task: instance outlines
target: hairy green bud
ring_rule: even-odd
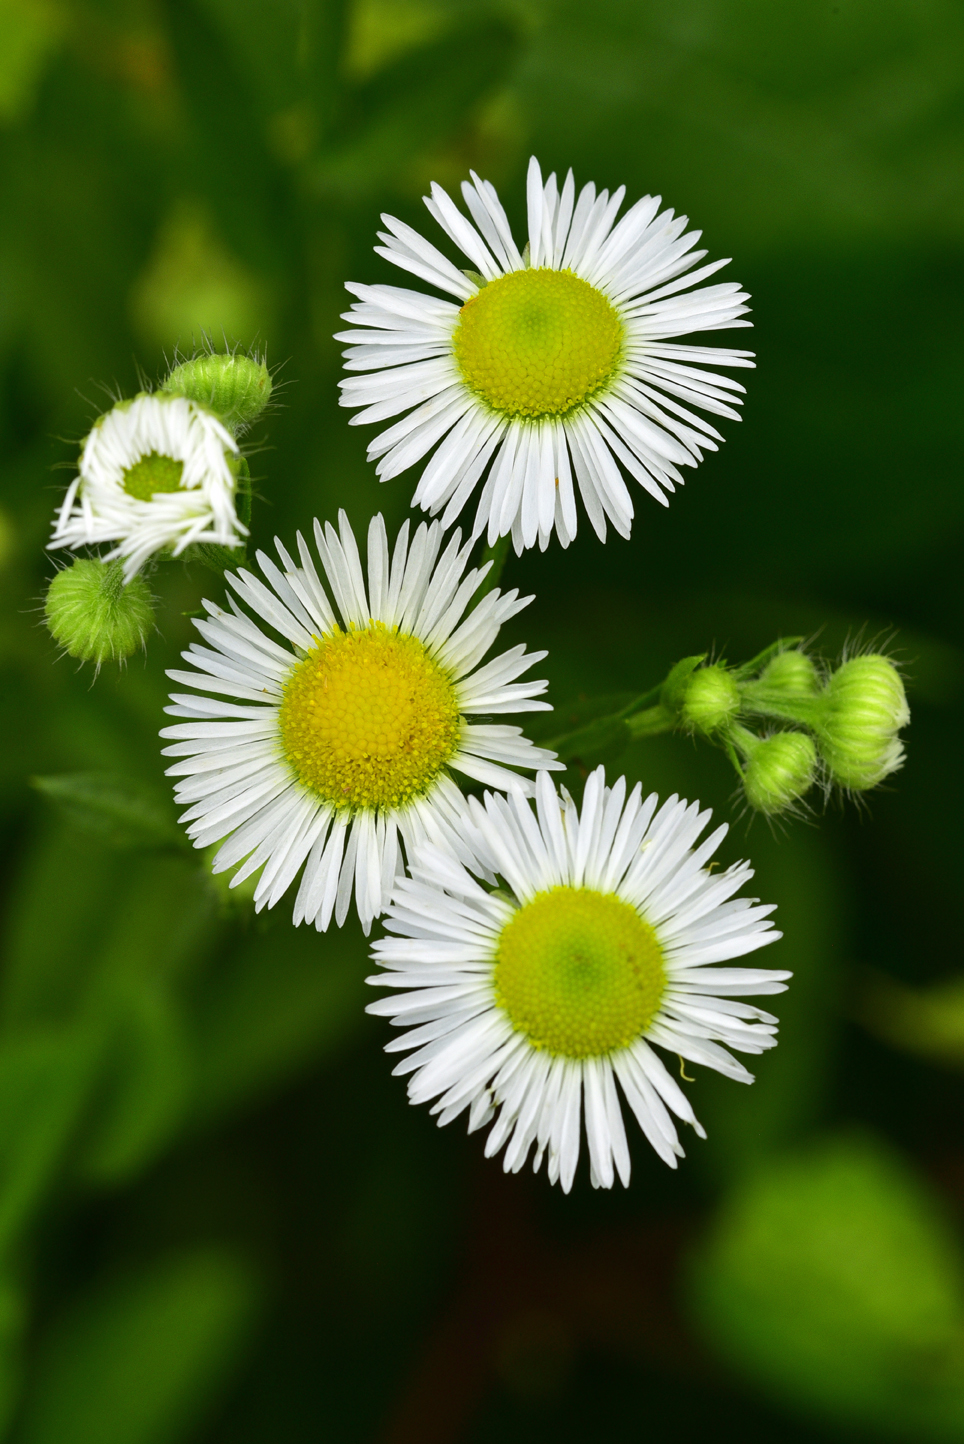
[[[143,578],[135,577],[125,586],[122,561],[105,562],[76,557],[71,566],[58,572],[51,582],[45,601],[45,614],[48,626],[56,642],[72,657],[100,665],[106,661],[121,661],[145,645],[153,625],[153,611],[149,589]]]
[[[814,727],[822,756],[833,781],[848,789],[865,790],[873,787],[903,765],[904,749],[897,732],[911,720],[901,676],[893,663],[883,655],[871,654],[852,658],[833,673],[826,687],[822,715]]]
[[[758,680],[759,687],[775,695],[781,695],[789,699],[815,697],[820,689],[821,679],[816,665],[806,653],[794,648],[777,654],[764,669]]]
[[[740,744],[748,759],[743,775],[744,790],[748,801],[754,809],[768,815],[775,815],[787,809],[807,792],[815,780],[817,765],[816,747],[809,736],[800,732],[784,731],[762,739],[743,733]]]
[[[730,723],[738,713],[741,701],[740,690],[731,673],[723,668],[715,665],[697,669],[688,677],[679,706],[680,721],[684,726],[704,734],[712,734]]]
[[[758,676],[744,684],[742,690],[742,704],[745,712],[794,722],[811,727],[817,718],[823,714],[823,702],[821,698],[821,678],[817,667],[807,654],[797,649],[788,649],[774,655]]]
[[[213,411],[231,430],[247,427],[260,415],[270,398],[272,390],[271,376],[263,360],[239,354],[206,354],[185,362],[174,368],[159,389],[162,393],[185,397]]]

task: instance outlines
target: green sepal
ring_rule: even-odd
[[[748,680],[762,670],[770,660],[781,652],[793,649],[806,639],[802,636],[780,638],[765,648],[749,661],[733,669],[734,675],[738,681]]]
[[[674,715],[678,716],[685,696],[687,679],[705,660],[707,652],[682,658],[670,671],[660,689],[659,698],[661,705]]]

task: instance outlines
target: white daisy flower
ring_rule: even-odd
[[[465,611],[489,568],[465,570],[470,548],[455,531],[444,548],[441,525],[402,526],[391,558],[382,516],[369,524],[367,587],[354,535],[343,511],[338,532],[315,521],[315,541],[334,604],[329,598],[304,539],[298,535],[299,566],[276,540],[282,568],[259,552],[264,582],[245,570],[226,578],[255,621],[231,600],[229,611],[205,601],[209,619],[195,623],[204,641],[182,655],[196,670],[167,675],[213,696],[173,694],[169,714],[189,720],[164,730],[165,754],[185,759],[170,767],[189,834],[200,849],[227,837],[213,864],[216,872],[239,865],[232,887],[262,868],[255,894],[256,907],[274,906],[304,867],[293,918],[326,929],[332,917],[343,924],[353,893],[365,931],[386,905],[402,862],[399,846],[427,838],[459,844],[451,829],[462,799],[450,769],[494,787],[533,789],[513,768],[561,767],[552,753],[532,745],[517,728],[479,718],[551,708],[536,699],[547,683],[515,680],[546,652],[528,653],[521,644],[480,666],[504,622],[533,600],[492,589],[467,616]]]
[[[232,435],[216,416],[187,398],[145,395],[120,403],[95,423],[82,448],[78,476],[73,480],[55,522],[51,546],[75,548],[107,542],[118,543],[103,559],[123,558],[125,580],[129,581],[152,555],[167,548],[176,556],[192,543],[210,543],[235,547],[248,532],[236,515],[235,499],[240,452]]]
[[[744,318],[748,296],[733,281],[692,290],[728,261],[693,268],[708,252],[693,249],[701,234],[648,195],[615,222],[626,188],[609,195],[589,184],[576,194],[571,170],[560,193],[554,173],[545,185],[535,157],[528,171],[528,244],[520,254],[495,188],[475,175],[461,189],[474,226],[436,183],[424,204],[475,270],[463,272],[412,228],[385,214],[378,254],[450,295],[457,302],[387,285],[347,285],[358,301],[344,317],[359,328],[340,333],[348,370],[372,373],[343,381],[342,405],[366,408],[351,420],[358,424],[410,413],[376,437],[367,450],[383,480],[396,476],[437,448],[421,474],[413,501],[449,526],[486,475],[476,513],[475,535],[487,528],[489,544],[510,532],[516,549],[547,544],[554,528],[563,547],[576,535],[576,486],[596,533],[605,540],[608,518],[621,536],[628,536],[634,509],[621,467],[662,504],[683,478],[679,467],[695,466],[723,437],[691,407],[736,420],[742,385],[702,366],[750,367],[752,352],[676,344],[670,337],[750,325]]]
[[[491,1157],[505,1145],[504,1169],[519,1171],[534,1145],[534,1169],[547,1153],[549,1178],[569,1191],[577,1168],[583,1107],[593,1185],[611,1188],[615,1173],[628,1185],[630,1160],[617,1086],[658,1155],[673,1168],[682,1152],[671,1112],[705,1136],[686,1097],[651,1045],[746,1083],[753,1078],[727,1048],[757,1054],[775,1045],[776,1017],[738,999],[783,991],[789,972],[715,966],[779,939],[767,917],[774,909],[733,895],[754,874],[745,862],[712,876],[705,865],[728,829],[723,825],[696,848],[711,814],[672,796],[658,811],[655,794],[642,801],[638,785],[627,800],[625,778],[607,789],[601,767],[587,781],[581,815],[565,790],[560,798],[545,772],[537,778],[536,811],[520,795],[469,800],[462,829],[478,860],[471,871],[500,877],[509,891],[491,891],[440,845],[419,846],[410,862],[412,876],[398,882],[386,921],[393,934],[374,943],[373,957],[385,970],[367,981],[402,992],[368,1007],[407,1030],[388,1051],[416,1049],[395,1071],[408,1074],[411,1102],[429,1102],[443,1126],[467,1109],[469,1132],[495,1120],[484,1150]]]

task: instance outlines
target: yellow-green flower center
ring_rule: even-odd
[[[623,338],[623,325],[615,309],[601,292],[569,270],[538,268],[512,272],[488,283],[462,307],[453,342],[456,360],[468,386],[493,409],[506,415],[534,418],[566,415],[587,401],[613,378],[620,360]]]
[[[183,462],[157,452],[153,450],[124,471],[123,486],[128,495],[142,501],[149,501],[155,494],[175,492],[180,489],[183,471]]]
[[[458,702],[452,681],[417,638],[373,621],[367,628],[327,633],[292,671],[285,686],[278,718],[284,753],[300,780],[326,801],[340,809],[363,810],[398,807],[425,792],[457,749],[461,728]]]
[[[585,888],[559,886],[538,894],[519,909],[500,934],[494,977],[496,999],[517,1031],[525,1034],[534,1048],[576,1059],[603,1055],[628,1045],[643,1034],[659,1007],[665,984],[662,953],[654,931],[631,905],[614,895]]]

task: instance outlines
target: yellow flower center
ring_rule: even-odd
[[[300,780],[329,803],[342,810],[394,808],[425,792],[457,749],[461,728],[458,702],[452,680],[429,655],[420,639],[373,621],[365,628],[328,632],[294,668],[284,688],[278,721],[285,754]]]
[[[138,500],[149,501],[155,494],[175,492],[180,489],[183,471],[183,462],[157,452],[153,450],[124,471],[123,487],[128,494]]]
[[[537,895],[519,909],[500,934],[494,978],[496,999],[517,1031],[525,1034],[534,1048],[575,1059],[604,1055],[631,1043],[643,1034],[658,1009],[665,985],[662,953],[654,932],[633,907],[616,896],[584,888],[558,886]]]
[[[486,285],[462,307],[453,342],[456,360],[469,387],[493,409],[506,415],[528,417],[563,416],[582,405],[614,377],[622,351],[623,325],[614,307],[597,289],[568,270],[537,268],[512,272]]]

